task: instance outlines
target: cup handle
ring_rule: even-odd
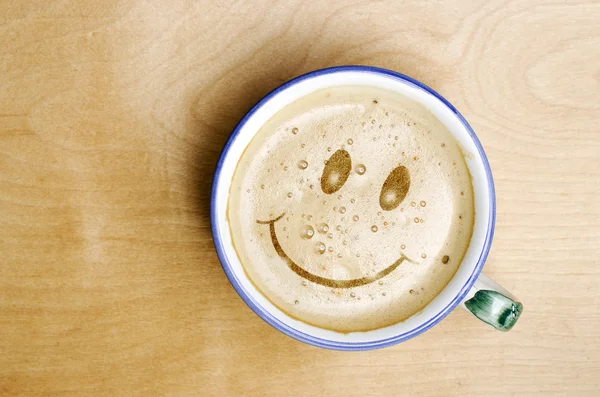
[[[523,305],[511,294],[501,286],[483,274],[481,274],[461,304],[463,308],[484,322],[501,331],[508,331],[514,326],[523,310]]]

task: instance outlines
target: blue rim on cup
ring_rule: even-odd
[[[224,271],[237,293],[252,310],[266,322],[283,333],[300,341],[319,347],[338,350],[355,351],[366,350],[387,347],[405,341],[422,333],[438,323],[463,301],[470,292],[481,272],[489,252],[493,237],[495,223],[496,203],[494,186],[490,166],[482,146],[471,127],[457,109],[437,92],[424,84],[400,73],[380,68],[368,66],[341,66],[317,70],[297,77],[283,84],[262,98],[241,120],[235,128],[224,147],[217,163],[214,175],[211,196],[211,223],[213,239],[218,256]],[[223,232],[228,233],[218,221],[216,210],[216,195],[219,187],[223,163],[230,150],[232,144],[244,126],[253,116],[258,111],[274,97],[278,94],[303,81],[321,76],[335,74],[341,72],[363,72],[383,75],[399,80],[403,83],[423,91],[436,98],[455,115],[469,135],[476,147],[486,175],[489,201],[489,208],[487,228],[482,250],[476,263],[469,277],[454,298],[445,305],[439,312],[424,323],[415,328],[403,333],[379,340],[361,341],[355,342],[335,341],[314,336],[298,330],[277,318],[267,310],[244,288],[237,275],[232,269],[231,263],[220,236]]]

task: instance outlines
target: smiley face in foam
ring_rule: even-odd
[[[379,89],[360,87],[340,87],[314,93],[290,105],[278,113],[262,127],[244,152],[234,175],[228,206],[228,214],[233,243],[243,268],[257,288],[274,304],[292,316],[317,326],[342,331],[374,329],[403,320],[422,308],[438,294],[453,276],[467,248],[473,227],[473,193],[469,174],[461,150],[448,131],[434,116],[410,100]]]
[[[274,219],[266,221],[257,220],[258,224],[269,225],[269,233],[275,250],[280,257],[284,259],[290,269],[302,278],[321,285],[337,288],[347,288],[356,287],[371,283],[384,277],[395,269],[405,260],[411,261],[402,253],[394,263],[371,276],[366,276],[352,279],[338,280],[325,277],[309,272],[290,258],[280,244],[275,225],[279,221],[285,217],[284,213]],[[326,163],[320,181],[320,188],[325,194],[330,195],[339,191],[348,179],[352,169],[351,155],[345,149],[340,149],[333,154]],[[392,170],[382,186],[379,198],[379,206],[386,211],[391,211],[398,207],[407,195],[410,185],[410,176],[407,168],[401,165]],[[300,236],[304,239],[311,239],[314,235],[314,228],[310,225],[306,225],[301,229]],[[320,241],[315,247],[315,253],[322,254],[326,253],[326,245]],[[321,223],[318,227],[319,232],[326,233],[329,229],[329,224]],[[357,167],[357,174],[363,174],[367,170],[362,164]],[[302,159],[299,163],[301,169],[307,169],[308,163]],[[353,221],[357,222],[361,218],[357,215],[353,215]],[[343,206],[339,208],[342,214],[348,210]],[[371,232],[377,232],[377,226],[371,226]]]

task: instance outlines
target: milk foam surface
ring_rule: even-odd
[[[471,238],[474,220],[473,192],[470,175],[460,148],[446,128],[426,109],[399,94],[368,87],[344,86],[319,91],[300,99],[277,113],[263,126],[244,152],[235,172],[228,205],[228,216],[232,238],[238,256],[249,278],[267,299],[293,317],[316,326],[343,332],[371,330],[402,321],[425,307],[450,281],[461,262]]]

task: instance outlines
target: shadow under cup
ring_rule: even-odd
[[[488,255],[493,235],[495,216],[495,194],[491,170],[482,146],[471,128],[464,118],[447,100],[427,86],[405,75],[380,68],[361,66],[345,66],[318,70],[298,77],[282,85],[267,95],[252,108],[237,125],[226,144],[216,166],[211,195],[211,221],[214,243],[222,266],[233,287],[250,308],[264,320],[280,331],[300,341],[320,347],[341,350],[364,350],[385,347],[407,340],[427,330],[440,321],[463,300],[477,279]],[[444,289],[423,309],[400,323],[366,332],[341,333],[316,327],[292,318],[276,307],[260,293],[248,278],[239,260],[233,245],[227,217],[227,209],[230,189],[235,169],[246,147],[264,124],[276,113],[291,103],[315,91],[327,88],[347,85],[359,85],[375,87],[398,93],[424,106],[450,131],[465,153],[465,160],[472,178],[475,209],[475,219],[472,237],[464,258],[455,275]]]

